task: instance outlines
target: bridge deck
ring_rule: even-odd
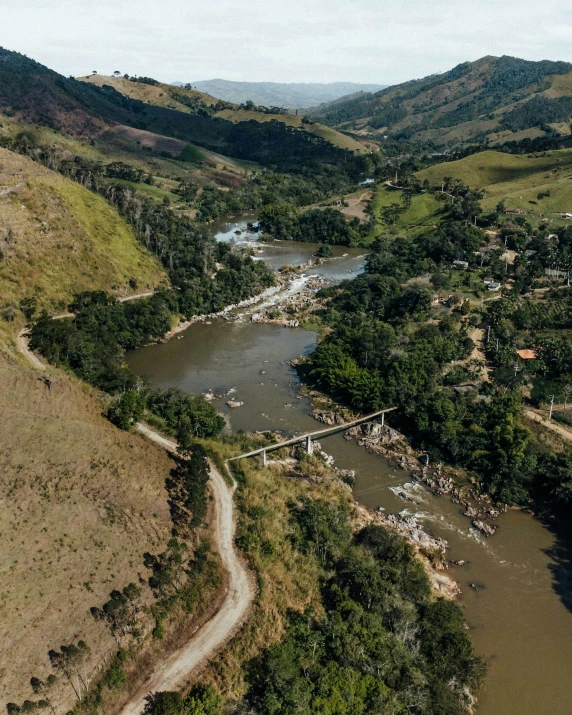
[[[305,440],[310,439],[350,428],[356,425],[397,409],[397,407],[393,407],[373,413],[347,423],[341,425],[337,425],[324,429],[301,435],[284,441],[260,448],[244,454],[229,458],[227,461],[232,461],[253,456],[278,449],[283,447],[292,445]]]

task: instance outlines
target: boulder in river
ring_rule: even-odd
[[[231,400],[227,401],[227,406],[230,408],[238,408],[243,406],[245,402],[240,401]]]
[[[491,536],[495,534],[497,527],[486,523],[481,520],[476,519],[472,521],[472,525],[477,529],[486,535]]]

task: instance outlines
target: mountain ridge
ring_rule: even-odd
[[[193,81],[189,83],[192,87],[223,100],[238,103],[244,103],[250,100],[256,105],[269,106],[278,106],[290,109],[307,109],[359,92],[375,92],[387,87],[387,85],[372,83],[336,82],[327,83],[305,82],[291,82],[287,83],[271,82],[255,82],[226,80],[222,78],[214,78],[207,80]],[[187,83],[173,82],[174,86],[186,86]]]
[[[558,124],[569,123],[572,113],[572,63],[544,60],[535,62],[507,56],[497,57],[488,55],[473,62],[461,63],[447,72],[409,81],[380,91],[314,108],[309,114],[313,118],[341,130],[359,135],[384,137],[442,148],[471,143],[493,144],[545,136],[569,135],[570,129]]]

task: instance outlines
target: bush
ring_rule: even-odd
[[[104,679],[106,686],[111,690],[117,690],[127,681],[127,677],[125,671],[119,663],[115,662],[110,667],[105,674]]]
[[[110,421],[121,429],[128,430],[140,420],[144,413],[146,401],[144,396],[138,390],[129,390],[121,394],[121,395],[109,408],[107,417]]]

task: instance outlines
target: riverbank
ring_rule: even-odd
[[[464,506],[451,501],[452,494],[437,496],[437,489],[411,478],[409,470],[399,466],[399,454],[391,460],[359,446],[355,438],[348,442],[341,434],[321,440],[325,451],[334,457],[339,468],[356,472],[352,498],[372,513],[393,514],[415,518],[426,532],[448,542],[446,575],[457,581],[463,593],[459,595],[476,649],[489,660],[489,673],[485,689],[479,697],[478,715],[519,715],[524,712],[547,712],[565,715],[572,711],[572,696],[565,686],[572,663],[572,616],[566,605],[567,551],[558,538],[528,514],[508,509],[495,519],[499,526],[494,537],[486,537],[473,526]],[[300,379],[292,366],[297,357],[310,354],[316,347],[317,335],[302,329],[251,323],[249,314],[236,321],[216,321],[191,327],[189,339],[153,346],[128,355],[129,364],[136,373],[148,375],[153,385],[164,388],[175,387],[198,394],[209,388],[223,396],[232,388],[232,396],[245,405],[232,411],[222,402],[212,402],[228,418],[231,431],[280,430],[283,436],[316,430],[306,389],[300,390]],[[276,580],[268,587],[292,606],[309,597],[300,584],[284,583],[286,567],[291,568],[280,550],[276,570]],[[265,508],[282,494],[271,471],[261,487],[260,501],[253,505]],[[268,604],[268,625],[255,635],[248,625],[251,640],[273,638],[282,625],[275,608]],[[275,512],[268,508],[264,529],[271,541],[289,526],[287,519],[274,521]],[[223,682],[227,665],[221,665],[213,682]],[[316,401],[314,407],[328,412],[330,405]],[[433,480],[437,464],[430,464],[427,476]],[[303,574],[305,566],[299,563],[290,565]],[[332,265],[346,266],[349,259],[339,260]],[[332,484],[321,485],[326,496]],[[345,278],[345,266],[337,275]],[[418,463],[416,471],[422,471],[424,465]],[[261,556],[261,561],[275,557]]]

